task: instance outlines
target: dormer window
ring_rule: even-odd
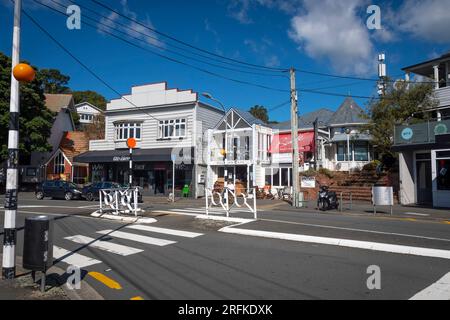
[[[125,141],[129,138],[134,138],[138,140],[141,140],[142,123],[136,122],[120,122],[114,124],[115,130],[115,140],[118,141]]]

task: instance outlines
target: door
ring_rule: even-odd
[[[166,171],[164,170],[155,170],[155,194],[164,194],[165,192],[165,175]]]
[[[427,160],[421,161],[416,161],[416,175],[417,179],[416,183],[417,189],[417,204],[432,204],[432,170],[431,161]]]

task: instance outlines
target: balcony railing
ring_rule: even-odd
[[[443,87],[435,90],[435,96],[438,101],[439,99],[439,105],[440,107],[445,106],[449,106],[450,104],[450,86],[446,86],[448,87]]]
[[[404,145],[423,144],[432,143],[436,142],[436,135],[446,134],[450,133],[450,119],[439,121],[428,121],[420,123],[415,124],[403,125],[399,125],[395,126],[394,139],[394,145]]]
[[[235,150],[232,149],[228,150],[227,156],[226,157],[227,161],[242,161],[251,160],[252,155],[251,150],[244,148],[235,148]],[[212,148],[211,151],[210,157],[211,161],[220,161],[220,162],[224,161],[225,157],[221,154],[221,148]]]

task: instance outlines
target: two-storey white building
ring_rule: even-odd
[[[92,181],[112,181],[124,184],[128,182],[129,168],[129,151],[126,145],[127,138],[136,138],[138,147],[133,151],[133,182],[144,189],[144,194],[152,195],[157,194],[167,194],[172,191],[173,175],[173,164],[175,168],[175,187],[177,191],[187,184],[190,188],[192,196],[203,196],[206,173],[206,162],[203,157],[202,136],[206,130],[215,126],[223,116],[223,111],[199,101],[198,94],[190,90],[169,89],[166,82],[131,87],[131,94],[109,101],[105,113],[105,140],[90,141],[89,151],[77,157],[75,161],[90,164],[90,176]]]

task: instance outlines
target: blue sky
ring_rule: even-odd
[[[289,67],[293,65],[304,70],[376,79],[377,53],[383,51],[387,54],[388,75],[402,76],[402,67],[433,58],[450,50],[450,20],[447,16],[450,0],[367,1],[363,0],[215,0],[177,1],[100,0],[121,12],[176,38],[215,53],[251,63],[271,67]],[[132,85],[166,81],[170,87],[211,93],[228,107],[234,106],[247,110],[256,103],[271,108],[289,100],[289,93],[266,90],[217,78],[150,54],[92,28],[83,23],[93,23],[84,16],[92,16],[91,12],[81,9],[81,30],[69,30],[66,26],[66,18],[29,0],[23,0],[23,7],[50,32],[79,58],[121,93],[129,93]],[[23,16],[21,57],[42,68],[56,68],[71,76],[70,87],[75,90],[96,90],[111,100],[118,96],[90,75]],[[367,96],[375,94],[375,82],[330,78],[297,72],[297,88],[316,89],[334,93]],[[163,43],[167,40],[156,34],[150,34],[158,40],[145,39],[147,48],[154,44],[164,47],[159,53],[179,59],[228,77],[281,89],[289,89],[289,80],[281,77],[265,77],[224,70],[175,56],[166,50],[173,48]],[[10,55],[11,51],[13,9],[10,0],[0,0],[0,51]],[[299,109],[301,114],[323,107],[336,109],[345,98],[308,93],[300,94]],[[141,27],[116,16],[88,0],[40,0],[56,8],[54,1],[67,5],[74,2],[93,9],[100,14],[135,29]],[[381,30],[367,30],[367,6],[377,4],[381,10]],[[289,105],[270,112],[271,120],[289,120]],[[366,99],[356,99],[361,106],[365,107]],[[143,37],[134,32],[133,37]],[[103,20],[110,25],[112,20]]]

